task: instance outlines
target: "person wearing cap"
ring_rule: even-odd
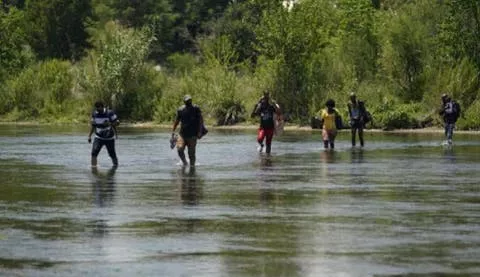
[[[441,106],[439,114],[443,117],[444,125],[445,132],[446,144],[452,144],[453,135],[453,131],[455,127],[455,124],[459,117],[460,113],[460,105],[456,102],[451,99],[448,95],[444,93],[441,98],[442,102],[442,106]]]
[[[259,143],[258,151],[262,152],[264,145],[264,140],[266,147],[265,152],[270,155],[272,141],[275,130],[274,113],[281,119],[281,114],[280,107],[274,103],[270,103],[270,97],[268,92],[264,92],[263,96],[255,106],[253,111],[251,117],[260,116],[260,126],[258,130],[257,139],[258,145]]]
[[[348,104],[348,111],[350,119],[351,133],[351,140],[352,146],[356,146],[356,134],[358,130],[358,137],[359,135],[360,144],[363,148],[364,144],[364,140],[363,131],[365,124],[366,111],[365,106],[363,101],[357,100],[356,95],[353,91],[350,95],[350,101]]]
[[[331,99],[326,101],[326,108],[321,111],[321,117],[320,115],[322,126],[322,137],[325,149],[329,148],[334,149],[334,143],[337,133],[337,129],[341,129],[341,126],[337,126],[341,120],[338,112],[335,108],[335,101]]]
[[[102,101],[98,101],[94,104],[95,108],[91,116],[91,128],[88,137],[88,142],[91,143],[92,141],[92,135],[95,134],[95,136],[92,147],[91,156],[91,166],[96,168],[97,164],[97,157],[103,146],[105,146],[112,161],[114,167],[118,166],[118,160],[115,149],[116,127],[120,124],[117,115],[111,110],[107,109]]]
[[[175,120],[173,125],[172,134],[172,138],[175,137],[175,132],[177,127],[180,122],[181,124],[179,135],[176,146],[177,146],[178,154],[184,166],[188,165],[184,152],[186,147],[188,148],[188,153],[190,164],[190,166],[195,166],[196,158],[196,146],[198,138],[202,137],[202,133],[203,119],[201,109],[196,105],[192,104],[192,98],[190,95],[186,95],[183,100],[184,100],[184,105],[180,107],[177,111]]]

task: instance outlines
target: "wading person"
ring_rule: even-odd
[[[115,148],[116,128],[119,124],[119,121],[117,116],[113,111],[106,108],[103,102],[97,101],[95,104],[95,109],[92,114],[91,119],[91,127],[90,132],[88,136],[88,142],[91,143],[92,141],[91,137],[93,133],[95,133],[95,137],[93,142],[91,156],[91,166],[96,168],[97,164],[97,156],[104,145],[106,147],[109,155],[112,160],[114,166],[118,166],[118,161]]]
[[[364,144],[364,140],[363,131],[364,130],[366,115],[367,117],[365,106],[363,101],[357,100],[355,93],[352,92],[350,95],[350,101],[348,104],[348,110],[350,122],[351,130],[351,140],[352,146],[356,146],[356,133],[358,133],[360,144],[363,148]]]
[[[321,111],[322,135],[323,142],[325,150],[329,148],[334,149],[335,139],[337,134],[337,130],[342,127],[336,125],[341,125],[341,120],[340,116],[338,112],[335,108],[335,100],[329,99],[326,103],[326,108]]]
[[[195,166],[196,158],[196,148],[197,140],[203,136],[204,132],[202,131],[203,125],[203,119],[201,109],[196,105],[192,104],[192,100],[191,96],[187,95],[184,98],[184,105],[177,110],[175,122],[174,121],[172,132],[172,138],[175,137],[175,132],[179,123],[181,123],[179,135],[176,146],[177,146],[178,154],[184,166],[188,165],[185,155],[185,149],[187,146],[190,166]]]
[[[266,148],[265,151],[268,155],[271,151],[271,146],[273,137],[275,130],[274,113],[280,118],[281,114],[279,106],[270,102],[269,92],[265,92],[263,96],[260,100],[255,106],[253,111],[251,117],[260,116],[260,126],[258,130],[257,139],[258,145],[259,143],[258,151],[262,152],[264,145],[264,140]]]
[[[446,144],[452,144],[453,135],[453,131],[455,127],[455,124],[459,117],[460,113],[460,105],[456,102],[451,99],[447,94],[443,94],[441,98],[442,100],[442,105],[439,114],[443,117],[444,125],[445,132]]]

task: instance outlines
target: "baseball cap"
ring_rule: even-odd
[[[192,97],[189,95],[185,95],[183,101],[184,99],[184,103],[185,102],[192,100]]]

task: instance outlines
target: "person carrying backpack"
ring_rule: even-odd
[[[443,94],[441,98],[442,100],[442,105],[439,113],[443,118],[444,123],[445,135],[447,144],[452,144],[453,135],[453,131],[455,127],[455,124],[459,117],[461,112],[460,105],[456,102],[451,99],[447,94]]]
[[[256,105],[255,105],[250,117],[260,117],[260,126],[258,130],[257,139],[258,145],[259,143],[258,151],[262,152],[264,145],[264,140],[266,145],[265,153],[270,155],[271,151],[272,140],[275,133],[275,116],[281,119],[282,115],[279,105],[270,100],[270,95],[268,91],[265,91],[262,97]]]
[[[348,104],[348,111],[350,119],[351,133],[351,140],[352,146],[356,146],[356,136],[357,130],[359,138],[361,147],[365,146],[364,145],[364,140],[363,131],[366,123],[370,121],[370,117],[367,112],[363,101],[357,100],[356,95],[353,91],[350,95],[350,101]]]
[[[189,95],[184,95],[184,105],[179,108],[176,113],[176,117],[172,128],[171,147],[175,141],[176,142],[177,152],[184,166],[188,165],[185,155],[185,148],[188,148],[188,155],[191,167],[195,167],[196,157],[196,152],[197,140],[206,134],[206,130],[204,127],[204,123],[202,113],[200,107],[192,103],[192,97]],[[181,124],[178,137],[175,133],[176,129],[179,124]]]

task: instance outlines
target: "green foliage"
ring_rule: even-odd
[[[260,94],[255,87],[255,82],[248,73],[239,75],[229,69],[235,59],[235,53],[229,40],[225,38],[221,38],[211,43],[202,43],[202,50],[204,63],[200,66],[196,67],[189,71],[176,71],[176,74],[169,78],[161,98],[158,102],[155,117],[156,120],[162,122],[174,120],[176,110],[182,103],[183,96],[187,94],[192,95],[194,102],[200,105],[205,119],[218,125],[230,124],[232,121],[237,122],[245,120],[245,107],[250,105],[249,99],[257,98]]]
[[[172,55],[167,58],[167,70],[175,75],[181,75],[190,73],[197,65],[198,63],[196,57],[190,54],[183,54],[177,53]]]
[[[37,118],[40,114],[49,115],[53,115],[62,114],[68,112],[65,105],[71,98],[71,90],[73,77],[70,70],[70,63],[57,60],[50,60],[32,66],[23,71],[15,78],[10,80],[6,83],[4,104],[3,113],[13,112],[16,116],[16,120]]]
[[[366,79],[373,77],[376,72],[376,65],[379,47],[375,33],[376,29],[374,24],[376,19],[375,12],[371,4],[370,0],[343,0],[338,3],[339,9],[340,28],[339,35],[339,57],[347,63],[352,65],[355,72],[355,79],[360,82]]]
[[[308,103],[314,98],[323,98],[317,95],[323,95],[334,85],[324,82],[330,69],[326,67],[331,60],[325,57],[330,41],[330,35],[336,30],[334,5],[329,1],[320,1],[308,0],[301,3],[289,11],[280,5],[273,8],[266,13],[262,22],[257,29],[258,47],[258,52],[275,61],[277,72],[272,88],[277,94],[278,99],[295,118],[304,119],[309,118]]]
[[[429,79],[434,80],[426,90],[430,92],[424,98],[425,105],[431,109],[433,108],[437,108],[440,102],[440,98],[441,94],[446,93],[450,95],[454,100],[459,102],[463,107],[468,108],[468,106],[476,100],[479,94],[479,79],[478,72],[474,64],[469,59],[465,58],[454,65],[447,64],[442,67],[437,68],[430,74]]]
[[[465,56],[472,60],[476,64],[477,68],[480,68],[480,47],[478,43],[478,38],[480,35],[480,2],[473,0],[446,0],[447,14],[442,20],[441,25],[441,30],[439,37],[442,44],[440,46],[445,56],[453,60],[458,60]]]
[[[15,8],[10,8],[8,13],[1,9],[0,10],[0,25],[2,29],[0,33],[0,82],[1,82],[10,76],[17,74],[24,68],[29,65],[34,61],[34,56],[27,42],[27,37],[25,33],[24,14],[23,12]]]
[[[212,120],[217,124],[223,124],[228,114],[232,113],[238,116],[242,116],[244,95],[249,93],[241,88],[244,85],[249,85],[243,83],[244,79],[240,79],[232,72],[230,72],[220,65],[216,64],[212,64],[194,69],[190,74],[176,77],[170,78],[161,99],[158,101],[155,120],[162,122],[169,121],[173,121],[175,114],[175,110],[182,105],[183,96],[187,94],[192,95],[194,103],[198,103],[203,112],[204,118],[208,121]]]
[[[429,31],[421,14],[417,11],[417,7],[413,5],[406,5],[404,8],[406,12],[399,15],[393,14],[389,14],[384,18],[385,24],[381,30],[383,49],[380,60],[381,66],[386,78],[395,85],[397,86],[396,95],[406,102],[411,101],[418,101],[422,99],[424,90],[424,86],[426,81],[423,74],[426,63],[426,58],[428,46]]]
[[[0,10],[0,109],[3,119],[30,119],[71,122],[74,114],[89,114],[93,100],[102,99],[117,111],[123,120],[140,120],[172,121],[184,94],[191,94],[209,122],[222,125],[249,119],[249,113],[263,91],[268,90],[292,122],[303,124],[322,107],[328,98],[335,99],[338,109],[345,115],[349,92],[355,91],[373,115],[373,128],[410,128],[442,123],[437,113],[441,93],[448,93],[462,105],[463,115],[458,124],[459,128],[479,128],[478,114],[480,55],[478,39],[480,32],[480,2],[472,0],[334,0],[303,0],[289,6],[283,0],[193,0],[189,1],[149,0],[141,1],[119,0],[6,0]],[[62,60],[49,60],[54,57]]]
[[[153,82],[152,78],[147,78],[147,76],[153,76],[146,68],[145,60],[149,52],[149,46],[153,38],[148,30],[138,30],[126,29],[114,23],[109,23],[99,40],[99,45],[96,51],[91,51],[83,66],[80,76],[80,84],[88,99],[91,103],[98,99],[102,100],[106,103],[115,108],[119,114],[125,117],[129,117],[135,114],[140,114],[138,110],[141,106],[137,101],[143,98],[148,98],[152,97],[148,88]],[[142,96],[136,95],[139,91],[148,92],[149,95]],[[148,101],[155,101],[154,97]],[[154,113],[150,109],[150,116]]]
[[[156,104],[161,96],[166,82],[165,76],[156,71],[153,66],[148,66],[142,68],[138,75],[136,82],[130,84],[129,89],[130,93],[126,93],[122,99],[121,109],[117,109],[119,113],[123,111],[123,113],[127,119],[137,121],[149,121],[153,120],[156,107]]]
[[[238,54],[238,60],[241,62],[246,62],[255,65],[258,57],[258,53],[255,46],[258,44],[256,33],[255,31],[262,20],[262,16],[264,12],[268,12],[270,6],[278,7],[279,1],[266,1],[257,0],[253,1],[235,1],[230,5],[228,6],[223,15],[214,25],[214,32],[219,36],[226,36],[231,42],[235,50]]]
[[[173,10],[172,6],[168,0],[144,0],[140,1],[122,0],[108,0],[103,2],[114,11],[114,18],[118,20],[124,26],[140,29],[145,27],[149,28],[157,40],[152,41],[150,52],[151,55],[156,58],[162,58],[172,52],[172,50],[168,45],[174,38],[174,26],[175,22],[178,18],[178,16]]]
[[[397,129],[418,128],[420,123],[418,118],[416,117],[421,110],[421,104],[398,104],[391,100],[385,99],[383,105],[377,107],[377,108],[371,111],[374,117],[374,126],[380,127],[386,130]]]
[[[25,14],[27,26],[28,40],[40,58],[59,58],[77,60],[83,55],[86,47],[88,47],[86,29],[85,24],[87,17],[91,16],[91,11],[90,0],[27,0],[25,6]]]
[[[477,99],[465,110],[460,118],[457,123],[457,125],[460,129],[475,130],[479,130],[480,128],[480,99]]]

